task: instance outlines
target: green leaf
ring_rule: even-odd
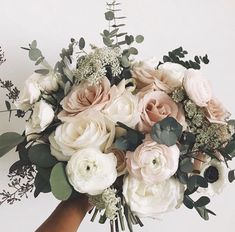
[[[206,64],[210,63],[209,62],[208,55],[205,55],[202,59],[202,61]]]
[[[49,181],[42,177],[40,173],[36,173],[38,174],[36,175],[34,185],[35,183],[35,188],[34,197],[36,198],[41,192],[46,193],[51,192],[51,187]]]
[[[58,161],[57,161],[55,157],[51,155],[50,146],[46,144],[39,144],[32,146],[29,150],[29,158],[32,163],[40,167],[47,168],[54,166]]]
[[[142,43],[144,40],[144,36],[140,35],[137,35],[135,39],[136,42],[138,43]]]
[[[122,66],[125,68],[126,68],[130,67],[130,63],[128,57],[126,56],[122,56],[121,61]]]
[[[189,196],[185,195],[184,196],[183,202],[186,207],[190,209],[193,209],[194,205],[194,202],[193,201]]]
[[[109,11],[105,13],[105,19],[109,21],[113,20],[115,16],[113,12],[111,11]]]
[[[208,183],[205,178],[199,175],[194,175],[190,177],[187,183],[187,189],[188,187],[189,191],[193,191],[195,188],[199,187],[206,188],[208,187]]]
[[[85,48],[85,40],[82,36],[79,41],[79,49],[82,50]]]
[[[30,48],[33,49],[37,47],[37,41],[35,40],[34,39],[30,45]]]
[[[160,144],[164,144],[168,146],[170,146],[175,145],[178,140],[180,137],[181,136],[183,127],[172,117],[166,117],[166,118],[159,122],[160,123],[155,123],[151,130],[151,135],[152,139]]]
[[[11,109],[11,105],[9,101],[5,101],[5,104],[8,111],[12,110]]]
[[[180,163],[180,169],[182,172],[189,173],[193,172],[193,164],[191,160],[191,158],[187,158],[183,159]]]
[[[138,54],[138,50],[136,48],[132,47],[129,49],[130,54],[137,55]]]
[[[38,64],[42,63],[45,58],[44,57],[40,57],[35,63],[35,66],[40,65]]]
[[[200,60],[198,56],[195,56],[194,59],[198,64],[200,64]]]
[[[228,174],[228,178],[230,183],[232,183],[235,179],[235,173],[234,172],[235,170],[230,170]]]
[[[33,61],[37,61],[42,55],[41,51],[40,50],[36,48],[33,48],[29,50],[29,58]]]
[[[13,132],[9,132],[2,134],[0,137],[0,157],[1,157],[6,154],[19,144],[25,140],[25,137],[17,133]]]
[[[235,150],[235,141],[233,140],[231,141],[222,149],[221,150],[222,153],[225,154],[232,154]]]
[[[131,35],[127,35],[125,36],[125,40],[127,44],[128,45],[129,45],[134,42],[134,37]]]
[[[207,209],[204,207],[195,207],[195,208],[199,214],[203,219],[207,221],[208,219],[209,221],[209,217]]]
[[[34,73],[37,73],[43,75],[47,75],[50,71],[47,69],[39,69],[34,71],[36,72]]]
[[[66,200],[71,196],[72,192],[72,188],[68,181],[67,176],[65,170],[64,164],[60,162],[61,163],[58,163],[53,167],[50,178],[50,183],[52,192],[55,197],[60,200]]]
[[[116,139],[114,144],[115,148],[116,148],[122,151],[126,151],[128,146],[128,143],[126,139],[124,138],[126,137],[120,137]]]
[[[204,196],[201,197],[194,203],[195,207],[201,207],[205,206],[210,203],[210,199],[208,197]]]

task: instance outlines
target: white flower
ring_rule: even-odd
[[[45,130],[53,120],[54,118],[54,112],[52,106],[47,103],[43,100],[42,100],[34,104],[33,113],[30,120],[26,123],[26,128],[25,132],[27,136],[27,139],[30,140],[38,136],[34,134],[37,134]]]
[[[214,196],[215,194],[219,194],[223,191],[226,186],[226,185],[228,182],[228,172],[225,164],[214,159],[210,159],[212,160],[209,162],[205,162],[202,166],[201,175],[206,178],[206,179],[208,182],[208,188],[199,188],[198,191],[209,196]]]
[[[100,151],[100,150],[92,148],[87,148],[81,150],[74,154],[68,162],[66,169],[67,175],[69,181],[76,191],[82,193],[86,193],[92,195],[96,195],[101,194],[104,190],[112,185],[116,179],[117,175],[116,166],[117,162],[116,158],[113,153],[105,154]]]
[[[50,72],[50,73],[46,75],[42,75],[38,74],[36,75],[39,75],[38,83],[42,91],[44,91],[48,93],[50,93],[54,91],[57,91],[59,87],[59,83],[56,75],[52,72]]]
[[[208,103],[212,98],[212,90],[209,81],[205,78],[202,75],[200,71],[192,69],[188,69],[185,73],[185,75],[183,81],[183,85],[186,92],[188,96],[194,103],[200,107],[205,107],[209,104]]]
[[[161,77],[161,81],[167,85],[172,89],[182,86],[182,82],[186,69],[185,67],[181,65],[176,63],[167,62],[165,63],[160,65],[158,68],[162,72]]]
[[[119,121],[125,124],[130,127],[135,127],[140,120],[140,114],[138,110],[138,97],[134,95],[128,91],[124,91],[121,95],[117,97],[112,100],[107,104],[102,112],[112,121],[115,123]]]
[[[184,188],[182,184],[178,180],[171,178],[158,184],[148,184],[133,177],[129,175],[124,180],[123,190],[123,194],[127,202],[131,209],[137,216],[141,217],[160,218],[163,214],[173,210],[180,207],[183,201],[184,192]]]
[[[50,137],[51,145],[52,156],[53,154],[57,159],[62,161],[67,160],[75,153],[79,150],[85,148],[90,147],[97,148],[103,151],[110,147],[113,141],[115,132],[115,125],[103,116],[100,112],[96,111],[91,111],[82,113],[68,121],[57,127],[54,136],[53,133]]]
[[[36,74],[31,75],[25,82],[24,88],[23,91],[20,92],[19,100],[16,101],[15,104],[18,110],[19,109],[25,111],[29,110],[36,101],[38,101],[39,98],[41,94],[40,88],[38,82],[38,74],[34,73]]]

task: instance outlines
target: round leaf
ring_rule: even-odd
[[[50,183],[52,192],[55,197],[60,200],[66,200],[71,196],[72,192],[72,188],[68,181],[65,170],[64,164],[60,162],[61,163],[58,163],[53,167],[50,178]]]
[[[85,41],[83,37],[81,37],[79,41],[79,49],[82,50],[85,48]]]
[[[109,21],[113,20],[115,16],[113,12],[111,11],[109,11],[105,13],[105,19]]]
[[[29,58],[33,61],[37,61],[42,55],[41,51],[40,50],[36,48],[33,48],[29,50]]]
[[[51,153],[49,145],[45,144],[37,144],[29,149],[29,158],[32,163],[35,164],[40,167],[47,168],[52,167],[58,162],[55,157],[52,156]]]
[[[140,35],[138,35],[137,37],[136,35],[135,41],[138,43],[142,43],[144,40],[144,36]]]

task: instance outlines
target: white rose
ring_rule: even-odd
[[[128,91],[124,91],[121,95],[117,97],[112,100],[107,104],[102,112],[106,116],[113,122],[115,123],[119,121],[130,127],[135,127],[140,120],[140,113],[138,110],[138,97],[134,95]]]
[[[123,190],[123,194],[127,202],[131,209],[137,216],[141,217],[160,218],[163,214],[171,211],[177,208],[179,208],[183,201],[184,191],[184,187],[177,179],[171,178],[158,184],[148,184],[133,177],[129,176],[125,177],[124,181]]]
[[[89,147],[93,147],[99,149],[103,151],[110,147],[113,142],[115,133],[115,125],[103,116],[100,112],[96,111],[92,111],[82,113],[77,116],[57,127],[54,136],[53,133],[50,137],[51,143],[51,148],[52,154],[59,160],[67,160],[75,153],[79,150],[85,148]]]
[[[208,103],[212,98],[212,90],[209,81],[205,78],[202,75],[200,71],[192,69],[188,69],[185,73],[185,75],[183,81],[183,85],[186,92],[189,98],[197,105],[201,107],[205,107],[209,104]]]
[[[38,136],[34,134],[37,134],[45,130],[53,120],[54,118],[54,112],[52,106],[47,103],[43,100],[42,100],[34,104],[33,113],[30,119],[26,124],[26,128],[25,132],[27,136],[27,139],[30,140]]]
[[[39,79],[38,83],[40,87],[43,90],[41,91],[45,91],[49,93],[55,91],[57,91],[59,87],[59,85],[57,77],[53,72],[48,73],[50,74],[45,75],[41,75],[36,73],[36,75],[39,75]],[[33,75],[35,75],[34,73]]]
[[[25,83],[23,91],[20,92],[19,100],[16,101],[15,104],[18,110],[19,109],[25,111],[29,110],[36,101],[38,101],[39,98],[41,94],[40,88],[38,82],[38,75],[34,75],[33,73],[25,82]]]
[[[173,90],[175,88],[182,86],[182,82],[186,69],[185,67],[179,64],[170,62],[166,62],[166,63],[160,65],[158,68],[162,72],[161,75],[161,81],[166,84],[169,88]]]
[[[208,184],[208,188],[199,188],[198,191],[199,192],[207,195],[212,197],[213,196],[216,194],[220,194],[224,189],[226,186],[228,182],[228,170],[225,164],[214,159],[211,159],[211,161],[203,163],[202,166],[201,175],[207,180]]]
[[[113,153],[105,154],[100,151],[100,150],[92,148],[87,148],[79,151],[72,156],[68,163],[66,167],[67,176],[69,181],[75,190],[81,193],[86,193],[92,195],[97,195],[102,193],[105,189],[109,187],[113,184],[117,177],[117,173],[116,168],[117,162],[116,158]]]

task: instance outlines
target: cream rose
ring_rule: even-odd
[[[208,102],[206,109],[205,107],[207,118],[211,123],[215,123],[226,124],[226,120],[230,115],[230,114],[225,108],[221,102],[214,98]]]
[[[102,113],[114,123],[115,123],[119,121],[123,123],[132,128],[136,126],[140,119],[140,114],[138,108],[138,97],[129,92],[130,91],[125,90],[121,95],[117,97],[112,99],[105,107],[102,111]]]
[[[36,73],[37,76],[38,74],[38,83],[42,91],[44,91],[48,93],[50,93],[54,91],[57,91],[59,87],[59,84],[58,79],[55,73],[51,72],[48,73],[50,74],[45,75],[41,75]],[[35,75],[34,73],[33,75]]]
[[[59,160],[67,160],[75,153],[79,150],[84,148],[91,147],[99,149],[103,151],[111,145],[113,141],[115,132],[115,125],[108,120],[99,112],[93,111],[88,112],[80,114],[79,115],[64,123],[56,128],[55,134],[52,139],[51,148],[52,154]],[[61,151],[63,156],[57,153]]]
[[[188,69],[185,73],[185,75],[183,81],[183,85],[186,92],[189,98],[197,105],[201,107],[207,107],[208,103],[212,98],[212,90],[209,81],[205,78],[202,75],[200,71],[192,69]]]
[[[79,151],[74,154],[68,162],[66,169],[67,175],[69,181],[76,191],[82,193],[86,193],[92,195],[97,195],[102,193],[105,189],[109,187],[113,184],[117,177],[117,173],[116,168],[117,162],[116,158],[113,153],[106,154],[102,153],[99,149],[90,148],[86,148]]]
[[[169,178],[174,175],[178,168],[179,157],[180,151],[176,145],[168,147],[166,145],[162,145],[150,140],[148,140],[138,146],[134,152],[127,151],[127,167],[130,174],[141,181],[151,184],[155,184],[163,181]]]
[[[176,104],[167,94],[161,91],[153,91],[155,92],[150,92],[144,95],[144,96],[140,101],[139,105],[139,109],[141,113],[141,119],[138,125],[139,130],[145,132],[149,132],[154,124],[162,120],[168,116],[174,117],[184,128],[185,126],[185,118],[183,110],[181,106]]]
[[[73,117],[78,114],[86,110],[90,109],[101,110],[107,103],[110,99],[112,90],[110,90],[110,84],[109,80],[105,77],[101,80],[101,83],[96,85],[89,85],[88,83],[84,83],[77,85],[79,86],[74,86],[74,87],[69,94],[65,97],[61,103],[62,107],[63,107],[63,111],[59,113],[58,118],[62,120],[66,120],[67,117]]]
[[[127,202],[131,209],[137,216],[141,217],[160,218],[163,214],[171,211],[175,209],[180,207],[183,201],[184,191],[184,187],[177,179],[171,178],[158,184],[149,184],[139,180],[129,175],[124,180],[123,190],[123,194]]]
[[[34,103],[38,101],[41,94],[40,87],[38,83],[38,74],[34,73],[36,74],[31,75],[25,82],[23,91],[20,92],[19,100],[16,101],[15,104],[18,110],[19,109],[25,111],[26,111],[33,107],[32,106]]]
[[[52,106],[48,104],[43,100],[42,100],[34,104],[33,113],[30,119],[26,124],[26,128],[25,132],[28,140],[30,140],[38,136],[37,134],[45,130],[53,120],[54,118],[54,112]]]
[[[160,80],[165,84],[171,89],[171,91],[178,87],[182,86],[182,83],[186,69],[185,67],[181,65],[176,63],[167,62],[165,63],[160,65],[158,68],[161,72],[161,76]]]

